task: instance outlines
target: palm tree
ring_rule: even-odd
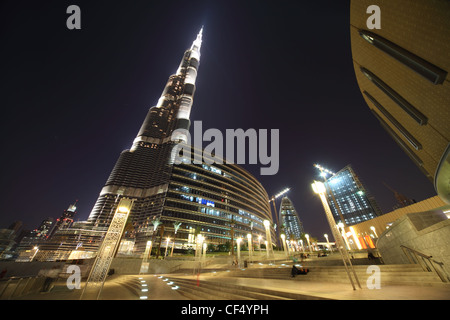
[[[152,221],[153,227],[153,231],[155,232],[160,224],[161,224],[160,218],[158,216],[156,219],[155,217]]]
[[[174,227],[174,233],[177,234],[177,232],[180,227],[182,223],[180,222],[175,222],[173,223]]]
[[[180,227],[182,223],[180,222],[175,222],[173,223],[174,227],[174,232],[175,236],[174,236],[172,249],[171,253],[171,257],[173,256],[173,252],[175,244],[175,240],[177,232]]]

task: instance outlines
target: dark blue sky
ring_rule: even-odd
[[[1,144],[3,149],[1,167],[0,227],[6,227],[15,220],[22,220],[28,228],[36,228],[46,216],[57,217],[78,198],[78,220],[86,220],[121,151],[130,147],[149,108],[155,105],[169,76],[174,73],[184,52],[192,43],[200,27],[204,25],[202,53],[191,120],[203,120],[203,129],[280,129],[280,170],[276,176],[259,176],[260,165],[246,166],[263,184],[270,196],[289,186],[289,194],[308,233],[319,238],[329,231],[319,199],[312,193],[310,183],[319,177],[313,163],[319,163],[336,172],[350,163],[385,213],[396,203],[393,194],[384,186],[383,181],[405,195],[418,201],[436,195],[433,186],[380,126],[367,107],[357,86],[352,62],[349,29],[349,1],[223,1],[167,1],[4,1],[0,4],[1,72],[0,98],[2,109]],[[81,8],[81,30],[68,30],[66,8],[75,3]]]

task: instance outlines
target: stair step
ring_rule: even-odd
[[[234,293],[227,290],[223,290],[223,287],[221,290],[217,290],[217,287],[212,287],[207,285],[202,281],[201,285],[197,286],[196,280],[182,279],[175,279],[172,280],[175,284],[179,286],[178,290],[182,292],[187,291],[191,294],[195,295],[196,299],[203,300],[203,299],[208,300],[253,300],[253,298],[239,294]]]
[[[244,297],[244,299],[271,300],[300,300],[323,299],[303,294],[287,292],[255,287],[249,286],[239,285],[231,283],[222,282],[207,280],[202,280],[200,287],[195,287],[200,291],[203,289],[210,289],[216,294],[219,287],[221,292],[227,292],[238,293],[238,297],[232,299],[241,300],[239,297]],[[186,286],[192,286],[195,280],[183,279],[172,280],[174,281],[181,280],[177,283],[180,287],[180,289]],[[211,299],[209,295],[207,299]]]

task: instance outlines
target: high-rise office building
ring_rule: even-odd
[[[368,192],[350,165],[348,165],[327,179],[326,183],[327,191],[327,199],[334,217],[337,224],[341,222],[346,226],[348,226],[372,219],[378,216],[382,215],[382,213],[374,199]]]
[[[87,222],[94,229],[107,228],[121,198],[125,197],[134,199],[124,237],[128,241],[134,241],[133,253],[143,253],[148,240],[161,241],[162,237],[175,239],[176,247],[188,247],[197,233],[202,233],[210,244],[220,244],[231,240],[231,233],[236,238],[251,233],[255,235],[265,235],[263,220],[272,220],[267,193],[258,181],[248,172],[237,165],[225,164],[194,164],[190,161],[174,165],[174,156],[180,144],[188,142],[189,119],[195,90],[195,83],[200,60],[200,52],[203,31],[201,30],[190,48],[185,52],[176,74],[170,76],[157,105],[150,109],[130,149],[122,152],[98,198]],[[192,156],[203,152],[192,149]]]
[[[289,198],[285,196],[282,199],[280,206],[279,218],[282,228],[283,226],[283,231],[286,236],[286,239],[295,241],[299,240],[304,233],[303,225],[292,202]]]
[[[371,111],[386,131],[429,179],[434,184],[437,194],[445,201],[450,203],[450,129],[449,123],[450,115],[450,83],[448,75],[450,68],[450,2],[445,0],[418,0],[414,1],[404,0],[352,0],[351,5],[351,40],[353,60],[356,78],[362,94]],[[379,23],[377,28],[372,26],[373,19],[377,19]]]
[[[58,218],[56,220],[50,232],[48,232],[47,237],[50,237],[58,231],[63,229],[67,229],[72,225],[74,221],[74,217],[76,213],[76,206],[77,200],[74,204],[70,205],[67,209],[63,211],[62,215]]]

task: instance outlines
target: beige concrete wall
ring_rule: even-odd
[[[443,263],[443,266],[448,275],[450,275],[450,219],[441,220],[441,222],[433,223],[440,220],[436,213],[431,213],[425,218],[419,213],[406,214],[380,236],[377,242],[377,246],[386,264],[394,264],[411,263],[400,246],[402,245],[422,253],[428,256],[432,256],[433,260]]]
[[[448,74],[443,84],[435,85],[422,77],[392,57],[365,41],[358,33],[359,29],[370,31],[392,42],[446,71],[450,73],[450,2],[446,0],[352,0],[351,4],[350,29],[352,52],[356,78],[362,92],[366,90],[413,136],[417,139],[422,146],[421,150],[415,150],[395,127],[380,112],[376,112],[420,159],[423,163],[420,168],[425,171],[429,178],[434,177],[439,162],[450,141],[450,127],[447,122],[450,117],[450,78]],[[428,124],[420,126],[360,72],[361,65],[375,74],[428,118]],[[370,5],[378,5],[381,11],[381,29],[368,30],[365,22],[369,16],[366,11]],[[372,102],[363,95],[368,106],[372,109],[376,110]]]
[[[381,216],[375,218],[371,220],[360,223],[352,226],[358,236],[373,235],[377,238],[386,230],[388,226],[404,216],[409,213],[424,212],[434,210],[440,208],[444,210],[450,210],[450,205],[446,204],[439,196],[435,196],[409,206],[392,211]],[[375,227],[376,237],[370,227]],[[346,228],[346,232],[349,232],[349,228]]]

